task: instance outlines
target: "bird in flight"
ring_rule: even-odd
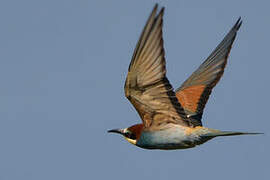
[[[231,48],[242,22],[240,17],[222,41],[210,55],[188,79],[175,91],[174,90],[166,76],[166,71],[162,33],[164,6],[157,14],[158,5],[156,4],[153,9],[141,34],[129,66],[125,84],[125,95],[135,108],[143,122],[124,129],[114,129],[107,131],[111,133],[118,133],[124,136],[127,141],[139,147],[147,149],[161,149],[166,150],[191,148],[204,143],[213,138],[220,136],[227,136],[253,134],[260,134],[258,133],[241,132],[229,131],[222,131],[202,126],[201,120],[204,108],[210,95],[212,90],[218,82],[223,74]]]

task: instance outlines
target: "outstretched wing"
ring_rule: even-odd
[[[218,82],[224,73],[224,69],[226,65],[228,56],[237,33],[240,27],[242,22],[240,17],[235,24],[229,32],[222,41],[211,54],[199,67],[181,86],[181,87],[176,90],[176,95],[178,99],[185,111],[188,117],[194,122],[198,125],[202,125],[201,119],[205,105],[207,102],[213,88]]]
[[[166,77],[166,72],[162,34],[162,29],[164,9],[163,7],[157,16],[157,6],[156,4],[146,24],[136,47],[130,64],[128,73],[125,84],[125,94],[136,109],[142,119],[145,129],[151,130],[160,128],[167,123],[175,123],[188,126],[188,122],[184,120],[186,116],[183,109],[177,99],[171,85]]]

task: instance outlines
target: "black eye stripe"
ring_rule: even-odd
[[[136,139],[136,138],[135,134],[128,132],[126,132],[125,135],[127,138],[132,139]]]

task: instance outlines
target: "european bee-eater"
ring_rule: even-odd
[[[174,92],[173,88],[166,76],[166,72],[162,33],[164,6],[157,15],[157,3],[151,13],[144,28],[137,44],[129,66],[125,86],[125,95],[133,105],[142,119],[143,124],[137,124],[125,129],[117,129],[109,130],[108,132],[118,133],[124,136],[127,141],[139,147],[147,149],[182,149],[191,148],[201,144],[215,137],[222,136],[226,136],[252,134],[260,134],[256,133],[226,131],[222,131],[203,127],[201,121],[203,110],[212,90],[218,82],[223,74],[231,48],[242,22],[240,17],[222,41],[210,55],[188,79]]]

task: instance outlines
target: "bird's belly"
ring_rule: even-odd
[[[198,135],[190,134],[187,135],[185,132],[185,129],[179,128],[171,128],[164,130],[160,131],[148,132],[143,132],[140,137],[139,141],[137,143],[138,146],[142,148],[149,149],[163,149],[167,150],[178,149],[184,149],[191,148],[199,144],[197,143],[200,142],[200,138]]]

